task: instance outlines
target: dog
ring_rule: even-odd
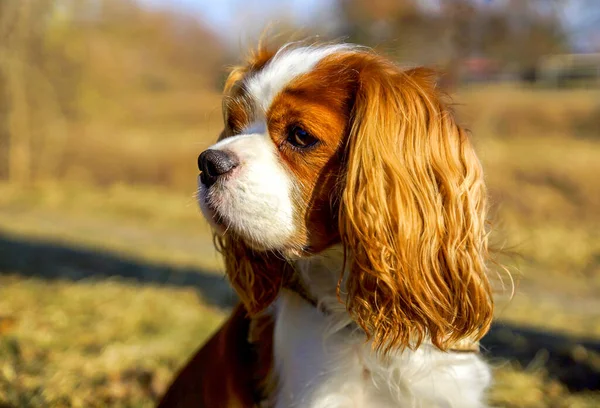
[[[202,213],[214,229],[217,248],[224,256],[227,276],[241,301],[221,328],[177,376],[158,407],[266,407],[281,408],[486,407],[485,392],[491,381],[491,369],[479,353],[479,340],[489,329],[493,314],[492,290],[487,275],[488,248],[486,227],[487,195],[482,168],[466,132],[458,123],[436,81],[436,73],[423,67],[404,69],[368,48],[345,43],[323,44],[290,43],[274,51],[260,45],[243,64],[233,69],[226,81],[223,102],[224,128],[216,144],[199,155],[198,200]]]

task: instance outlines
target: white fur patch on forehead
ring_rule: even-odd
[[[334,44],[336,45],[318,46],[310,46],[295,48],[291,48],[291,46],[285,46],[280,49],[267,64],[264,68],[255,75],[248,79],[246,86],[248,92],[256,102],[258,108],[265,112],[267,111],[273,100],[290,82],[299,76],[309,72],[325,57],[341,51],[352,51],[358,47],[352,44]]]

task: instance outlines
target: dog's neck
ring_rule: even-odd
[[[296,283],[297,287],[293,289],[305,299],[330,313],[340,313],[345,312],[345,286],[347,274],[345,270],[342,277],[342,269],[345,265],[344,258],[344,250],[341,244],[337,244],[320,253],[307,258],[299,259],[294,262],[294,269],[296,273]],[[338,283],[340,283],[339,298],[338,295]],[[338,281],[342,278],[342,283]]]
[[[317,255],[292,262],[295,273],[295,285],[284,289],[274,307],[274,369],[270,385],[274,391],[267,405],[277,408],[292,406],[320,407],[325,406],[388,407],[407,406],[455,406],[481,408],[482,393],[490,380],[489,370],[477,354],[464,351],[477,351],[477,342],[458,344],[447,353],[436,350],[430,342],[425,341],[416,349],[397,349],[383,354],[374,352],[371,342],[346,309],[346,283],[351,271],[344,271],[338,296],[338,283],[345,265],[343,247],[335,246]],[[344,401],[332,405],[331,401]]]
[[[315,307],[328,316],[335,327],[340,328],[350,327],[356,330],[360,330],[346,310],[346,283],[350,272],[346,270],[342,273],[342,268],[347,268],[348,264],[343,257],[348,256],[341,244],[337,244],[320,253],[307,258],[296,260],[293,264],[296,274],[293,287],[289,288]],[[468,339],[463,339],[455,344],[450,350],[456,352],[479,352],[479,342]],[[338,284],[340,289],[338,294]]]

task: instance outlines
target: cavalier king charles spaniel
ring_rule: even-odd
[[[478,341],[489,329],[493,313],[492,295],[487,275],[486,189],[481,166],[465,130],[460,127],[437,86],[434,72],[424,68],[405,69],[365,48],[347,44],[308,45],[294,42],[273,52],[260,46],[243,66],[234,68],[226,81],[223,102],[224,128],[217,142],[199,156],[198,200],[203,214],[214,228],[217,247],[224,257],[227,276],[241,301],[228,320],[178,375],[158,406],[162,407],[296,407],[301,408],[392,407],[485,407],[485,391],[491,380],[490,368],[478,353]]]

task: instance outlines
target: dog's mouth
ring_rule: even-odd
[[[215,232],[221,236],[228,234],[232,234],[243,240],[248,246],[258,251],[263,251],[271,249],[246,234],[242,234],[236,230],[234,223],[229,222],[219,209],[215,201],[214,193],[205,188],[200,188],[198,192],[198,201],[203,215]]]
[[[268,197],[255,198],[251,187],[234,183],[223,183],[219,180],[207,186],[198,175],[197,200],[203,216],[208,222],[212,229],[220,236],[230,236],[242,241],[249,247],[256,251],[262,251],[275,250],[288,252],[288,249],[303,253],[292,232],[288,233],[284,228],[291,229],[285,222],[289,220],[284,219],[282,228],[278,226],[276,218],[272,219],[265,212],[270,209],[275,212],[274,206],[269,206]]]
[[[217,232],[222,235],[226,232],[227,228],[227,224],[216,208],[208,203],[207,210],[205,216],[209,221]]]
[[[218,234],[223,235],[227,230],[227,224],[225,220],[215,204],[212,201],[209,189],[203,186],[198,175],[198,186],[197,198],[202,214],[212,227]]]

